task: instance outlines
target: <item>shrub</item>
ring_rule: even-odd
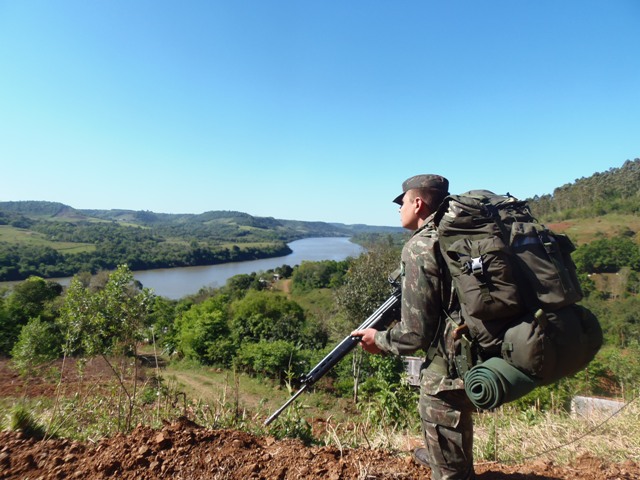
[[[271,341],[273,342],[262,341],[255,343],[247,343],[242,346],[238,352],[235,361],[236,366],[250,373],[255,373],[278,379],[283,381],[288,371],[295,376],[301,375],[306,367],[306,362],[303,362],[298,350],[293,343],[283,340]]]
[[[28,375],[37,366],[53,360],[59,357],[61,350],[59,335],[53,324],[43,321],[38,317],[30,320],[21,330],[17,341],[14,345],[11,351],[12,361],[21,375]]]

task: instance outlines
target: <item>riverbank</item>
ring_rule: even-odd
[[[267,271],[285,265],[293,267],[305,261],[320,261],[325,260],[342,261],[349,257],[356,257],[364,251],[363,247],[350,241],[350,237],[314,237],[295,241],[286,245],[292,253],[281,256],[251,260],[240,262],[232,262],[201,266],[165,268],[133,271],[134,278],[144,286],[153,290],[155,294],[171,299],[179,299],[185,296],[197,293],[201,288],[215,288],[223,286],[228,279],[236,275]],[[47,279],[65,286],[69,284],[72,277],[63,277]],[[20,282],[0,282],[0,287],[5,286],[10,287]]]

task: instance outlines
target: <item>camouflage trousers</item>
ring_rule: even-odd
[[[432,480],[468,480],[474,478],[473,463],[473,426],[472,413],[475,409],[466,394],[459,379],[455,380],[449,379],[436,369],[428,368],[421,371],[421,387],[419,405],[419,410],[425,444],[428,452],[429,462],[432,472]]]

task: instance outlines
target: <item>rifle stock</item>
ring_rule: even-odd
[[[353,337],[349,335],[342,340],[336,347],[305,375],[301,377],[302,387],[265,421],[264,426],[268,425],[274,420],[305,390],[314,384],[347,355],[360,341],[361,337]],[[356,330],[363,330],[367,328],[375,328],[378,330],[382,330],[388,326],[393,320],[397,318],[397,311],[399,307],[401,295],[401,291],[397,283],[398,277],[388,279],[394,286],[394,291],[389,298],[372,313]]]

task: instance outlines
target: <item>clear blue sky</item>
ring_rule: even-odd
[[[43,200],[62,202],[76,208],[149,210],[170,213],[199,213],[210,210],[233,210],[285,219],[398,226],[397,208],[391,203],[405,178],[418,173],[439,173],[450,178],[452,193],[481,187],[522,197],[552,193],[555,188],[640,156],[640,0],[485,0],[324,1],[0,0],[0,159],[2,166],[0,201]]]

